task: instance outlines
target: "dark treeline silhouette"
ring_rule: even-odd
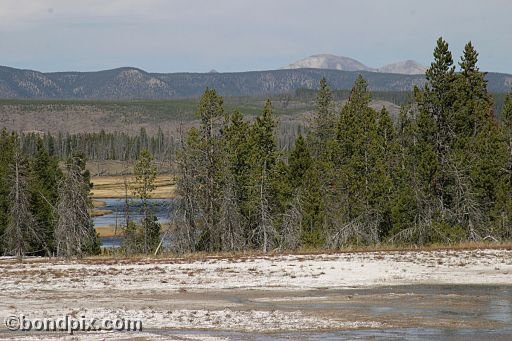
[[[50,156],[54,156],[61,160],[66,160],[75,153],[80,153],[90,160],[116,160],[127,161],[136,160],[138,156],[143,150],[148,150],[158,161],[167,161],[171,160],[175,154],[175,141],[173,135],[165,133],[159,128],[155,136],[149,136],[143,127],[137,135],[132,135],[122,132],[109,132],[68,134],[60,133],[55,136],[50,134],[26,133],[19,134],[19,137],[23,152],[29,155],[34,155],[37,151],[37,144],[40,139],[47,150]]]

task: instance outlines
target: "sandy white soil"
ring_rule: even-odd
[[[183,259],[103,260],[66,261],[31,259],[20,263],[8,258],[0,258],[0,320],[9,315],[22,313],[33,318],[59,318],[66,314],[104,319],[121,317],[143,320],[145,329],[208,330],[224,330],[270,332],[289,330],[326,330],[387,327],[385,322],[325,313],[318,314],[298,309],[268,309],[273,302],[290,302],[295,304],[326,300],[326,297],[295,294],[315,290],[347,289],[414,284],[475,284],[512,285],[512,250],[446,251],[373,252],[224,258],[212,257],[196,260]],[[247,293],[258,292],[259,296],[244,302],[230,301],[230,293]],[[126,338],[127,334],[93,333],[87,335],[87,339]],[[28,339],[48,339],[47,335],[24,334],[14,337]],[[208,335],[179,335],[181,340],[207,339]],[[141,339],[157,337],[144,332],[137,334]],[[0,337],[12,337],[1,325]]]
[[[341,288],[428,283],[479,284],[512,284],[512,250],[475,250],[468,251],[378,252],[256,257],[242,257],[229,259],[207,258],[201,260],[161,259],[130,261],[108,261],[96,263],[75,261],[71,262],[61,261],[31,261],[23,263],[15,263],[11,260],[0,260],[0,286],[3,292],[13,294],[39,290],[64,290],[73,291],[101,289],[132,290],[162,289],[167,290],[177,290],[185,288],[189,290],[226,289],[283,289]]]

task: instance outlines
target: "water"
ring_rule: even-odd
[[[179,340],[183,336],[189,337],[194,335],[197,339],[218,338],[222,340],[239,341],[284,341],[297,340],[326,341],[353,340],[426,340],[458,340],[463,341],[472,340],[479,341],[483,339],[494,340],[511,340],[512,334],[512,328],[505,328],[497,330],[491,329],[476,329],[434,328],[389,328],[376,330],[374,329],[365,329],[338,331],[304,332],[264,333],[252,333],[217,331],[175,331],[165,332],[150,330],[145,330],[152,332],[157,335],[170,336]]]
[[[324,289],[313,291],[284,293],[283,296],[293,295],[311,297],[311,301],[256,301],[259,295],[268,297],[268,292],[256,293],[226,293],[228,302],[237,302],[242,305],[237,309],[245,309],[293,311],[297,310],[318,316],[332,315],[345,317],[349,320],[358,320],[365,319],[383,322],[383,327],[345,330],[294,331],[272,332],[253,332],[249,333],[228,331],[194,330],[150,330],[155,334],[179,339],[183,336],[193,335],[199,338],[214,337],[229,340],[247,340],[270,341],[293,340],[410,340],[512,340],[512,286],[474,285],[413,285],[395,286],[361,289]],[[319,304],[315,297],[326,297],[323,304]],[[346,300],[348,294],[352,299]]]
[[[125,199],[109,198],[104,198],[102,199],[96,199],[105,203],[105,205],[98,208],[102,210],[108,210],[112,211],[111,213],[93,218],[94,226],[99,227],[117,226],[120,231],[125,224]],[[165,223],[169,222],[171,207],[174,201],[167,199],[149,199],[148,202],[151,209],[160,223]],[[141,199],[130,199],[129,212],[130,219],[139,223],[143,216],[142,203]],[[101,237],[102,246],[107,248],[118,247],[121,245],[122,239],[121,237]]]
[[[112,213],[97,217],[94,217],[93,220],[95,227],[117,226],[124,226],[125,224],[124,218],[125,214],[125,199],[106,198],[104,199],[96,199],[105,203],[105,206],[99,207],[99,209],[112,211]],[[149,199],[148,204],[160,223],[165,223],[169,221],[169,214],[170,206],[173,201],[168,199]],[[134,221],[140,221],[143,216],[142,203],[141,199],[130,199],[129,211],[130,219]]]

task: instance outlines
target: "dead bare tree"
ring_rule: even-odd
[[[87,251],[88,246],[93,242],[94,231],[90,214],[91,204],[89,196],[89,185],[88,180],[84,175],[83,170],[77,158],[72,158],[67,167],[67,171],[60,185],[59,192],[59,199],[57,208],[58,214],[58,220],[55,233],[57,248],[57,255],[69,257],[76,256],[82,257]]]
[[[224,183],[219,212],[219,226],[221,226],[220,232],[221,236],[221,245],[223,250],[236,251],[242,250],[245,246],[244,233],[245,219],[241,213],[233,184],[233,179],[228,176]]]
[[[274,227],[271,210],[268,198],[269,197],[267,188],[268,184],[267,167],[267,160],[265,160],[262,167],[261,176],[258,186],[259,188],[259,199],[258,216],[259,214],[258,224],[254,232],[257,239],[264,253],[268,252],[274,245],[275,240],[278,234]]]
[[[199,201],[197,197],[197,184],[195,179],[197,174],[196,150],[192,147],[188,146],[184,137],[183,125],[180,123],[179,134],[179,151],[176,160],[177,185],[178,197],[173,218],[174,229],[172,230],[171,237],[172,243],[170,248],[179,253],[195,251],[200,233],[200,229],[197,225],[197,219],[200,215],[200,211],[198,205]]]
[[[34,218],[30,210],[28,185],[27,182],[27,170],[17,142],[15,147],[14,160],[9,181],[10,185],[9,200],[10,204],[9,209],[9,216],[8,223],[4,232],[3,238],[5,242],[5,248],[8,254],[16,256],[20,259],[30,252],[33,242],[41,243],[42,239]]]
[[[283,216],[281,232],[280,233],[279,248],[283,250],[292,250],[296,249],[300,246],[301,242],[300,236],[303,229],[303,218],[301,206],[301,194],[297,193],[294,198],[289,208],[284,212]]]
[[[393,243],[409,243],[422,245],[426,243],[430,238],[435,228],[433,225],[433,212],[430,205],[425,205],[424,209],[419,211],[415,218],[414,223],[409,227],[401,230],[389,238],[388,242]],[[439,231],[435,231],[439,235]]]
[[[460,164],[456,164],[455,162],[450,162],[449,164],[451,176],[454,180],[453,207],[452,212],[457,224],[465,229],[468,239],[472,241],[482,239],[481,233],[478,228],[483,226],[483,213],[475,194],[472,192],[471,183],[468,175],[469,171]]]
[[[359,245],[360,244],[375,244],[379,242],[379,223],[381,220],[379,213],[374,211],[369,211],[345,223],[337,223],[332,232],[328,235],[327,246],[335,249],[351,244]]]

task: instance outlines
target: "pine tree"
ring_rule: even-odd
[[[361,75],[356,80],[348,101],[341,109],[337,135],[338,152],[336,158],[339,176],[337,180],[339,185],[338,191],[341,201],[342,217],[331,237],[330,245],[336,247],[352,242],[359,243],[371,243],[378,242],[379,237],[378,228],[381,223],[382,217],[376,205],[379,187],[382,182],[382,174],[384,170],[378,162],[379,158],[379,143],[377,119],[377,113],[369,106],[371,98],[367,83]]]
[[[419,220],[434,221],[444,225],[448,223],[452,198],[448,190],[453,184],[453,178],[450,174],[449,155],[451,145],[453,141],[453,122],[455,103],[457,99],[456,88],[456,76],[452,55],[448,48],[448,43],[439,37],[434,53],[434,61],[426,72],[427,83],[423,90],[415,89],[414,93],[419,110],[417,117],[418,132],[416,145],[414,149],[415,156],[420,163],[416,173],[419,177],[420,183],[425,185],[423,201],[427,207],[421,211],[429,212],[428,216]],[[426,224],[428,232],[425,229],[424,238],[430,238],[432,223]]]
[[[187,142],[183,141],[184,151],[179,157],[179,170],[182,174],[182,180],[178,184],[178,189],[183,197],[180,203],[184,215],[183,228],[181,238],[185,240],[184,247],[195,250],[218,251],[222,249],[221,205],[223,196],[222,188],[224,155],[225,149],[222,134],[224,120],[223,98],[217,95],[215,90],[206,89],[200,100],[199,107],[197,113],[201,120],[200,130],[193,129],[189,131]]]
[[[135,183],[133,189],[135,195],[141,200],[143,217],[141,223],[141,229],[142,227],[140,242],[141,246],[139,249],[146,254],[149,252],[154,251],[158,245],[160,240],[160,227],[155,216],[152,211],[148,201],[151,197],[151,193],[155,190],[155,182],[157,173],[157,169],[152,156],[146,148],[140,152],[139,157],[134,167]],[[130,231],[130,237],[133,237],[133,231]]]
[[[215,90],[206,89],[200,100],[198,114],[201,120],[201,148],[204,154],[204,158],[200,166],[203,171],[204,191],[203,216],[205,227],[202,237],[201,248],[212,251],[221,249],[220,235],[219,230],[221,227],[219,224],[219,205],[221,193],[219,175],[220,164],[223,149],[219,131],[222,125],[222,121],[224,117],[223,98],[217,95]]]
[[[323,148],[325,147],[327,141],[334,138],[336,133],[336,118],[334,112],[334,104],[331,90],[330,89],[325,78],[320,79],[320,87],[317,93],[316,102],[316,114],[314,118],[313,124],[314,144],[311,146],[315,147],[314,152],[317,157],[324,152]]]
[[[55,253],[55,230],[57,219],[57,214],[56,210],[58,201],[58,185],[62,178],[62,173],[59,167],[57,159],[50,156],[41,139],[38,139],[36,145],[36,154],[30,166],[29,189],[30,187],[30,204],[35,220],[35,222],[42,232],[42,240],[44,244],[37,248],[42,251],[46,251],[51,254]]]
[[[294,149],[292,151],[289,158],[290,176],[290,181],[293,188],[297,188],[301,187],[304,180],[304,176],[312,165],[313,161],[311,157],[310,152],[308,148],[302,135],[299,135],[295,143]]]
[[[453,116],[450,121],[452,133],[455,137],[454,147],[465,148],[464,144],[470,143],[470,140],[476,136],[481,129],[486,129],[487,124],[489,119],[492,115],[492,100],[490,95],[487,90],[487,82],[485,79],[486,73],[480,71],[477,65],[478,59],[478,54],[470,41],[465,46],[464,52],[460,63],[461,71],[456,80],[455,87],[457,98],[456,102],[454,103]]]
[[[392,203],[395,198],[400,179],[398,175],[399,169],[399,146],[395,127],[389,112],[383,107],[378,115],[377,122],[377,143],[376,157],[373,185],[374,200],[376,209],[379,213],[381,220],[379,228],[379,234],[381,240],[388,235],[392,229]]]
[[[224,227],[222,230],[222,241],[223,249],[230,250],[239,250],[246,246],[247,241],[250,237],[251,233],[247,219],[250,215],[250,202],[249,198],[250,192],[250,160],[251,148],[249,142],[249,125],[244,120],[243,116],[238,110],[232,114],[227,116],[224,124],[223,135],[225,151],[224,163],[221,171],[223,192],[221,204],[221,223]]]
[[[300,240],[303,246],[308,247],[321,247],[325,241],[323,205],[321,186],[318,165],[311,156],[311,152],[300,134],[291,153],[289,158],[290,178],[290,184],[293,189],[297,208],[300,214]]]

